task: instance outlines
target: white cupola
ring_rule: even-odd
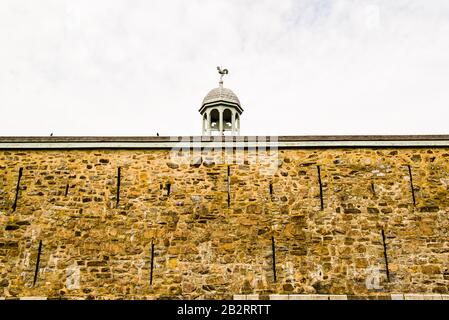
[[[212,89],[203,100],[202,105],[199,111],[202,117],[202,135],[240,135],[240,117],[243,112],[239,99],[232,90],[223,87],[223,75],[228,74],[228,70],[217,67],[220,76],[219,87]]]

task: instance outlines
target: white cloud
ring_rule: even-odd
[[[445,1],[395,0],[352,1],[348,0],[230,1],[142,1],[134,0],[60,1],[2,0],[0,5],[0,110],[2,117],[1,135],[87,135],[180,135],[199,134],[201,127],[200,117],[197,111],[205,94],[218,83],[215,66],[224,65],[231,71],[224,84],[237,92],[245,110],[242,119],[242,134],[408,134],[449,133],[447,122],[449,115],[449,3]]]

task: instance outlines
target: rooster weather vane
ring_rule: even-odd
[[[220,75],[220,84],[223,84],[223,76],[228,74],[229,73],[228,69],[222,69],[222,67],[218,66],[217,67],[218,72]]]

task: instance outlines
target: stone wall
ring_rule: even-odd
[[[51,298],[137,298],[232,299],[234,295],[312,294],[374,296],[390,295],[394,293],[447,294],[449,287],[449,148],[375,148],[336,149],[280,149],[275,171],[269,174],[264,166],[253,159],[254,154],[246,154],[244,163],[236,164],[219,162],[221,154],[211,152],[200,157],[192,157],[191,163],[175,163],[168,150],[0,150],[0,297],[44,296]],[[23,173],[17,190],[20,167]]]

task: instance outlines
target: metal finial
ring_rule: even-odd
[[[223,84],[223,77],[224,75],[229,73],[228,69],[222,69],[222,67],[221,66],[217,66],[218,73],[220,74],[220,79],[219,83],[221,87]]]

